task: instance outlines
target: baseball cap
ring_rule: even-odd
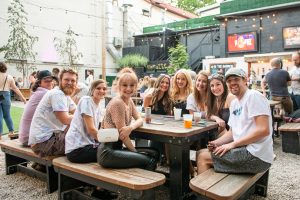
[[[52,75],[52,73],[48,70],[42,70],[37,73],[37,79],[39,80],[43,80],[41,79],[49,77],[55,79],[56,79],[56,77]]]
[[[226,80],[231,76],[238,76],[244,78],[246,77],[246,74],[244,70],[239,68],[232,68],[228,70],[225,75],[225,80]]]

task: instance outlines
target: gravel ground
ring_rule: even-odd
[[[281,147],[281,138],[275,138],[274,144],[274,148],[276,156],[277,156],[275,161],[271,168],[270,172],[268,192],[268,197],[264,198],[256,196],[251,197],[252,200],[256,199],[258,200],[262,199],[275,200],[293,200],[300,199],[300,156],[298,155],[283,153]],[[5,175],[4,160],[4,155],[2,151],[0,154],[0,200],[13,200],[18,199],[27,200],[46,200],[57,199],[57,191],[51,194],[47,194],[46,187],[45,183],[34,178],[29,177],[20,173],[18,173],[11,175]],[[161,200],[169,199],[167,191],[165,188],[160,188],[156,193],[156,199]],[[119,200],[125,200],[126,198],[120,196]]]

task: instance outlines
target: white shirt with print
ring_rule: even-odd
[[[76,108],[76,106],[72,99],[64,94],[63,91],[58,88],[54,88],[46,93],[43,97],[38,105],[33,117],[30,129],[29,138],[29,145],[43,142],[48,140],[52,136],[54,131],[58,130],[62,131],[65,127],[65,125],[59,121],[56,117],[54,113],[56,111],[70,112]]]
[[[105,99],[101,100],[99,104],[100,105],[96,105],[90,96],[85,96],[80,99],[69,129],[66,135],[65,140],[65,152],[66,154],[71,152],[76,149],[81,148],[87,145],[95,145],[99,144],[94,139],[87,131],[87,129],[84,123],[83,116],[84,115],[86,115],[92,117],[94,122],[94,126],[98,129],[99,125],[104,113],[102,111],[105,107]]]
[[[266,115],[269,117],[268,124],[269,122],[269,135],[251,144],[247,145],[247,150],[254,156],[259,158],[264,161],[268,163],[273,163],[273,151],[272,128],[272,120],[270,108],[268,100],[259,92],[254,90],[247,90],[242,99],[235,99],[231,102],[230,111],[230,117],[228,123],[232,130],[233,136],[234,141],[235,141],[251,133],[255,129],[256,125],[254,119],[255,116]]]

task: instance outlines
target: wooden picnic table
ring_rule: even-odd
[[[170,168],[170,182],[169,180],[170,199],[174,200],[178,199],[182,199],[190,192],[189,185],[190,175],[189,171],[190,155],[190,146],[194,141],[198,141],[205,137],[212,139],[214,139],[217,133],[218,129],[218,124],[214,122],[207,122],[205,126],[195,125],[190,129],[184,128],[183,121],[176,121],[172,118],[164,116],[158,115],[152,115],[152,122],[158,122],[164,124],[147,124],[144,122],[143,126],[139,128],[134,130],[131,134],[132,137],[156,141],[168,144],[169,148]]]

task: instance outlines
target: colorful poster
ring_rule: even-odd
[[[284,28],[283,29],[283,34],[284,48],[299,48],[300,46],[300,27],[286,27]]]

